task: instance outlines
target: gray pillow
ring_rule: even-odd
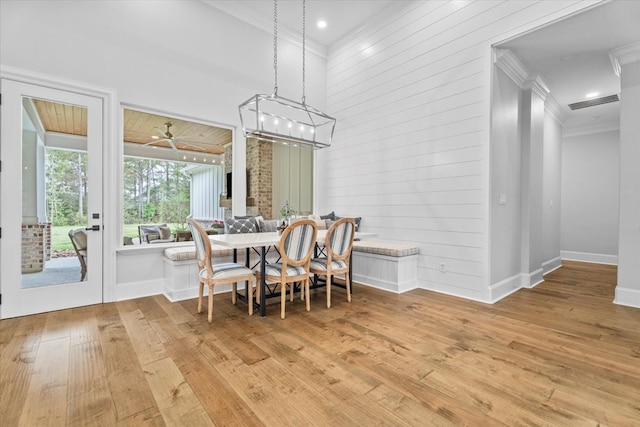
[[[251,217],[250,218],[240,219],[230,219],[225,220],[225,229],[226,233],[230,234],[253,233],[257,233],[257,224],[255,218]]]
[[[256,231],[254,232],[263,232],[264,223],[264,219],[262,215],[263,214],[259,214],[255,216],[248,215],[246,216],[234,216],[234,219],[238,220],[241,219],[247,219],[251,218],[255,219],[256,225]]]
[[[326,215],[321,215],[320,218],[326,220],[330,220],[334,221],[338,218],[335,215],[334,211],[333,211]]]
[[[261,232],[277,232],[278,220],[264,220],[262,225],[261,228]]]
[[[171,231],[169,227],[167,226],[158,226],[160,238],[162,240],[166,240],[171,239]]]

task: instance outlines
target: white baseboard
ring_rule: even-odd
[[[490,285],[490,302],[494,303],[517,291],[523,287],[524,283],[524,274],[517,274],[494,284]]]
[[[589,253],[570,251],[561,251],[561,258],[563,259],[584,262],[617,265],[618,263],[618,256],[616,255],[601,254]]]
[[[524,281],[523,286],[527,288],[532,288],[536,286],[544,281],[543,272],[543,268],[540,268],[530,273],[523,273],[523,277]]]
[[[164,284],[162,280],[153,279],[151,280],[131,282],[118,285],[116,289],[116,301],[120,301],[144,297],[163,294]]]
[[[617,304],[631,307],[640,308],[640,290],[636,289],[624,288],[617,286],[615,290],[615,294],[614,303]]]
[[[543,272],[543,276],[548,274],[553,271],[563,266],[561,265],[562,257],[560,256],[558,257],[550,260],[543,263],[542,266]]]
[[[168,300],[172,302],[176,302],[190,299],[194,299],[198,297],[198,288],[196,287],[187,289],[174,291],[166,289],[165,288],[164,295]],[[232,289],[232,284],[226,284],[224,285],[219,285],[214,288],[214,295],[225,293],[230,293]],[[206,297],[208,294],[208,287],[205,286],[203,295]],[[245,288],[244,285],[238,285],[238,290],[242,290]]]

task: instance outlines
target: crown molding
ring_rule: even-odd
[[[547,97],[549,95],[550,91],[548,87],[540,75],[536,74],[532,74],[529,78],[525,83],[524,89],[530,90],[537,95],[544,101]]]
[[[568,113],[558,101],[549,93],[545,101],[545,109],[555,120],[561,124],[567,119]]]
[[[573,137],[592,134],[611,131],[618,131],[620,128],[619,121],[609,121],[591,125],[582,126],[574,127],[563,127],[562,137]]]
[[[609,57],[615,74],[619,77],[621,74],[621,67],[622,65],[640,61],[640,42],[636,42],[617,48],[613,50],[609,53]]]
[[[495,54],[494,62],[497,67],[501,70],[522,89],[525,89],[525,84],[529,77],[530,73],[529,71],[511,50],[507,49],[495,49]]]

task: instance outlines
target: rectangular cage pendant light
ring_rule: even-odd
[[[239,106],[242,129],[247,138],[255,138],[262,141],[298,143],[315,149],[329,147],[333,136],[336,120],[324,113],[308,105],[300,103],[275,95],[258,94],[253,96]]]
[[[267,142],[299,144],[303,147],[318,149],[331,146],[336,119],[306,104],[305,97],[305,41],[306,1],[302,0],[302,103],[278,96],[277,33],[278,24],[277,0],[274,0],[274,91],[272,95],[256,94],[238,106],[239,110],[242,128],[245,136]]]

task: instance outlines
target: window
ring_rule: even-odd
[[[181,232],[187,231],[186,217],[190,215],[207,223],[223,219],[225,214],[219,202],[221,194],[225,193],[225,149],[229,153],[232,140],[232,130],[200,122],[124,108],[123,216],[124,244],[149,243],[139,233],[138,225],[167,225],[171,231],[171,239],[180,239]]]

